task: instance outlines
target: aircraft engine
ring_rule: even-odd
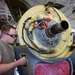
[[[17,58],[19,58],[23,56],[25,56],[27,59],[27,64],[24,66],[25,67],[20,70],[24,69],[23,70],[23,72],[21,71],[21,75],[23,75],[23,73],[27,73],[25,74],[28,75],[69,75],[68,70],[69,72],[71,67],[71,71],[72,69],[71,61],[67,58],[72,54],[73,50],[72,46],[73,42],[73,35],[71,26],[68,20],[64,14],[59,10],[51,6],[43,5],[37,5],[39,6],[35,6],[31,8],[27,11],[25,13],[19,21],[17,28],[18,36],[19,43],[21,47],[17,48],[16,47]],[[60,64],[64,65],[63,64],[65,61],[66,59],[70,64],[70,69],[69,67],[66,67],[67,71],[65,72],[56,72],[59,70],[56,70],[56,65],[55,67],[53,64],[57,65],[60,67],[59,64]],[[53,66],[52,67],[52,68],[48,66],[51,66],[52,64]],[[65,67],[63,67],[64,69],[62,70],[65,70]],[[70,71],[70,74],[70,75],[72,74]]]

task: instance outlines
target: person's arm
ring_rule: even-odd
[[[0,54],[0,74],[2,74],[16,67],[20,65],[24,65],[26,62],[26,61],[25,57],[23,57],[20,59],[11,63],[7,64],[3,64],[1,63],[2,59],[2,56]]]

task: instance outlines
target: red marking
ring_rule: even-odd
[[[44,29],[45,28],[45,24],[42,24],[41,27],[41,29]]]
[[[36,27],[36,24],[33,24],[34,27]]]
[[[46,18],[46,21],[49,22],[52,20],[50,18]]]
[[[49,15],[51,13],[49,9],[47,12]]]
[[[61,62],[56,64],[47,64],[41,63],[37,64],[35,68],[35,72],[34,75],[70,75],[70,64],[66,61]]]
[[[45,24],[46,28],[48,28],[48,24]]]

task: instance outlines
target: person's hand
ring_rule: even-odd
[[[21,58],[17,61],[19,61],[19,65],[25,65],[27,63],[27,59],[24,57]]]

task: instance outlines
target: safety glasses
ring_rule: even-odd
[[[13,38],[17,38],[17,35],[11,34],[4,32],[6,34]]]

